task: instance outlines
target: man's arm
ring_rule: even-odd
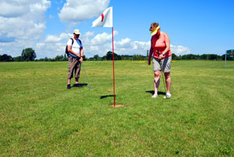
[[[152,64],[151,63],[151,59],[153,52],[152,48],[151,46],[150,51],[148,61],[148,65]]]
[[[83,62],[84,51],[82,46],[80,49],[80,62]]]
[[[82,58],[84,55],[84,51],[82,46],[80,49],[80,54]]]
[[[164,56],[170,49],[170,40],[167,34],[165,32],[165,41],[166,47],[162,53]]]
[[[68,45],[68,52],[70,52],[72,54],[76,55],[77,57],[81,57],[80,54],[76,54],[73,50],[72,52],[72,46],[70,45]]]

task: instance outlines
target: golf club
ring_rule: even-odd
[[[163,68],[164,61],[164,59],[163,59],[163,63],[161,64],[160,64],[161,70],[161,74],[160,78],[161,76],[163,77],[163,80],[164,88],[165,94],[164,99],[166,95],[165,79],[164,78],[165,77]],[[157,51],[158,55],[159,57],[159,51]],[[162,71],[163,73],[164,76],[163,76],[162,75]],[[161,58],[160,63],[162,61],[162,60]]]
[[[164,84],[164,91],[165,91],[165,95],[166,95],[166,85],[165,85],[165,78],[164,78],[166,76],[164,75],[164,70],[162,69],[162,66],[161,66],[161,75],[163,79],[163,84]],[[164,60],[163,60],[163,64],[164,64]],[[162,74],[163,73],[163,74]],[[163,76],[162,75],[163,75]]]
[[[164,79],[165,76],[162,76],[163,80],[164,88],[165,94],[166,92],[166,88],[165,81],[165,77]],[[164,71],[163,74],[164,75]],[[162,74],[161,73],[161,75],[162,75]]]
[[[89,89],[93,89],[92,88],[90,84],[89,80],[84,67],[83,64],[81,64],[85,73],[89,86]]]

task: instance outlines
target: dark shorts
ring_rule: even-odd
[[[73,78],[73,71],[75,71],[75,78],[78,79],[80,75],[81,66],[81,62],[79,61],[80,60],[75,58],[69,57],[69,61],[68,74],[67,78],[69,79]]]

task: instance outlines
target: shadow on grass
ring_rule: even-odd
[[[164,92],[158,91],[158,95],[166,95],[166,93]],[[152,91],[144,91],[147,93],[151,93],[153,95],[154,94],[154,90],[150,90]]]
[[[103,95],[105,96],[101,96],[100,99],[103,99],[109,97],[114,97],[114,95]],[[116,95],[115,96],[116,98]]]
[[[75,84],[71,87],[83,87],[89,85],[86,83],[77,83],[79,84]]]

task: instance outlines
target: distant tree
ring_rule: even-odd
[[[209,60],[218,60],[219,58],[219,56],[215,54],[210,54],[209,56]]]
[[[189,60],[199,60],[200,58],[200,56],[199,55],[189,54],[185,54],[187,55],[183,55],[182,58],[182,59]]]
[[[133,55],[133,60],[145,60],[145,57],[142,55]]]
[[[121,55],[121,60],[133,60],[133,56],[127,55]]]
[[[87,60],[91,61],[95,61],[96,60],[92,57],[91,57]]]
[[[18,57],[14,57],[14,61],[21,62],[19,61],[23,61],[23,60],[21,56],[16,56]]]
[[[106,60],[112,60],[113,56],[112,58],[112,52],[110,51],[108,51],[106,55]]]
[[[64,54],[63,59],[63,61],[68,61],[68,58],[66,54]]]
[[[22,59],[25,61],[32,61],[36,58],[36,54],[34,50],[31,48],[27,48],[23,50],[21,54]]]
[[[1,55],[0,56],[0,61],[9,62],[9,61],[13,61],[13,60],[12,56],[5,54]]]
[[[105,58],[107,59],[105,60],[113,60],[113,55],[111,51],[108,51],[106,55],[106,56],[103,57],[103,58],[105,61],[104,57]],[[117,55],[119,54],[114,53],[114,60],[121,60],[121,56]]]
[[[62,61],[64,57],[63,55],[59,55],[57,56],[56,56],[54,60],[57,61]]]
[[[202,60],[208,60],[208,58],[207,54],[204,54],[200,56]]]
[[[176,54],[172,53],[172,59],[174,60],[178,60],[178,56]]]
[[[102,58],[97,55],[93,55],[95,56],[93,57],[95,61],[100,61]]]
[[[221,60],[225,60],[225,55],[224,53],[221,57],[220,55]]]

